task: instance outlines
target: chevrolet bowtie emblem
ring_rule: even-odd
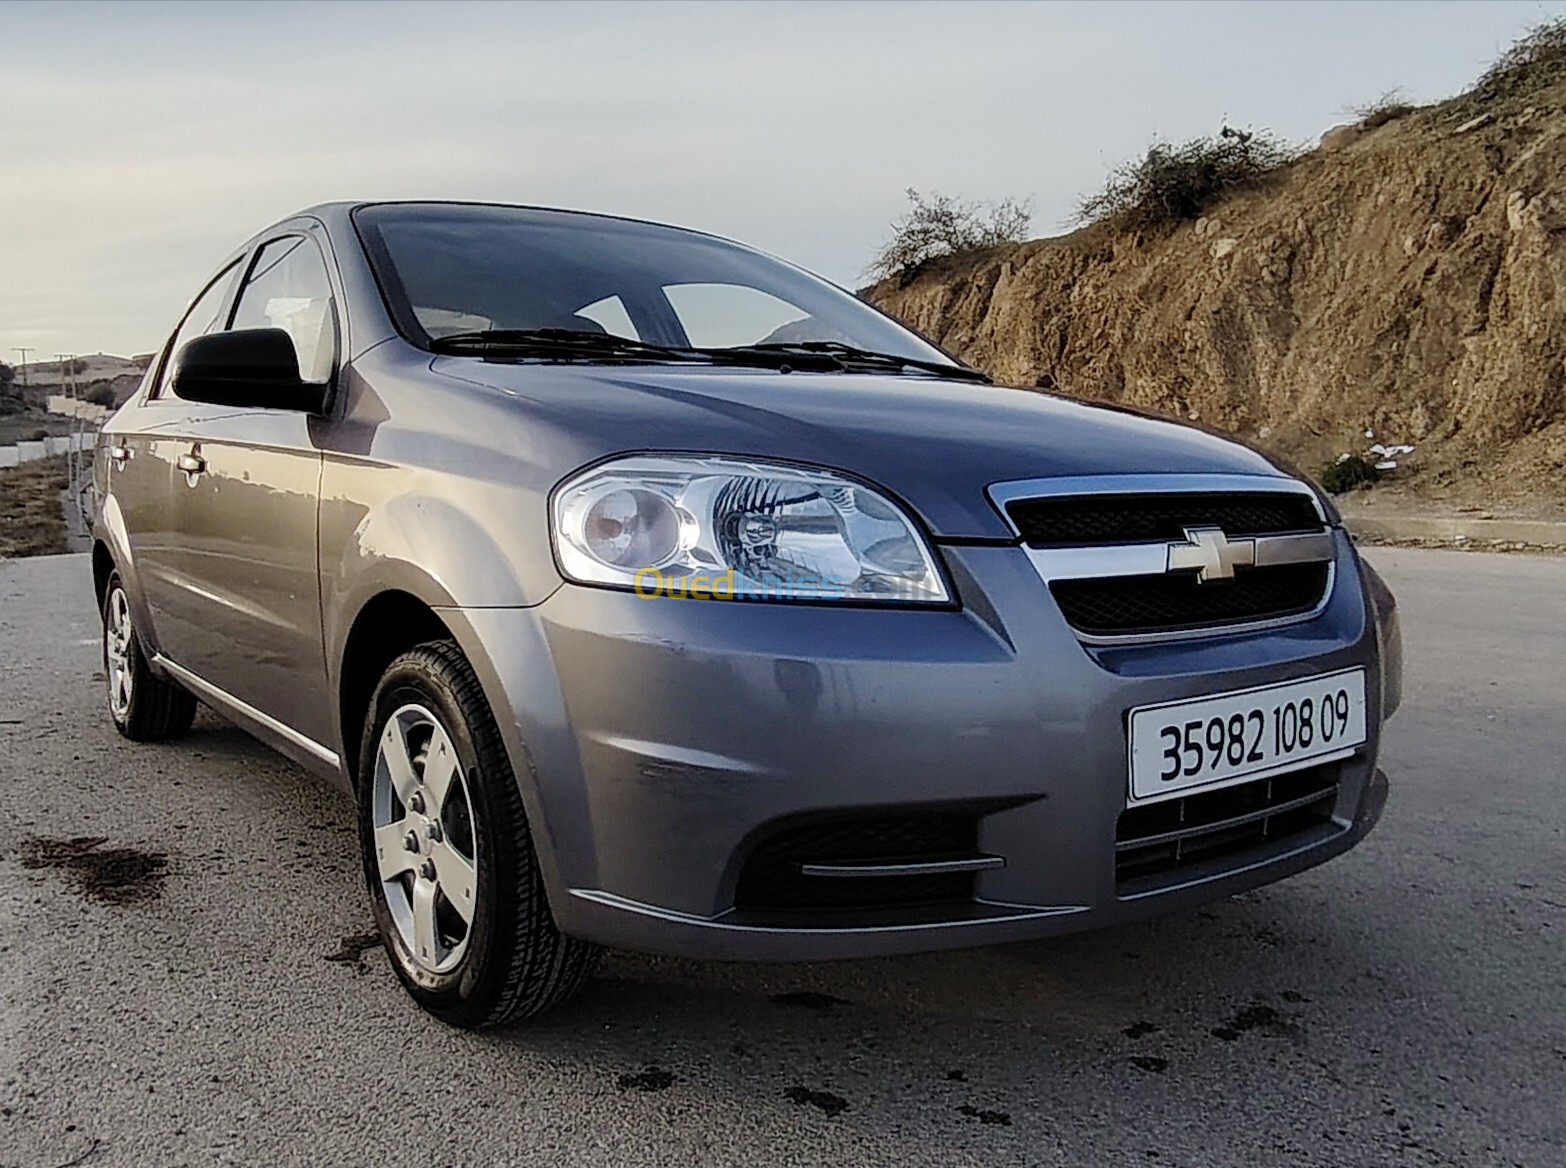
[[[1199,582],[1234,578],[1236,566],[1254,566],[1256,562],[1256,541],[1252,539],[1229,540],[1222,529],[1210,525],[1184,528],[1186,543],[1169,543],[1166,572],[1197,569]]]

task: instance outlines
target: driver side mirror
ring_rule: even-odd
[[[171,384],[172,392],[182,399],[226,406],[291,410],[318,414],[324,410],[328,386],[301,380],[296,348],[288,332],[275,327],[213,333],[190,340],[175,356],[175,368]]]

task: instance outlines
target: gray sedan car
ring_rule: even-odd
[[[392,966],[418,1003],[456,1026],[488,1026],[543,1010],[580,986],[601,945],[730,960],[850,957],[1031,939],[1178,909],[1281,878],[1346,851],[1372,828],[1387,796],[1376,744],[1400,696],[1400,648],[1393,598],[1351,545],[1329,500],[1258,452],[1198,429],[1024,389],[1002,388],[841,289],[776,259],[707,234],[598,215],[508,206],[409,202],[324,205],[268,228],[235,252],[198,293],[133,398],[103,428],[96,465],[95,583],[102,608],[109,712],[128,739],[169,739],[189,729],[198,699],[355,797],[369,894]]]

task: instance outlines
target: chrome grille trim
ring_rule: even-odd
[[[1107,645],[1181,640],[1257,631],[1309,621],[1324,612],[1336,588],[1336,535],[1316,493],[1304,482],[1283,476],[1234,474],[1130,474],[1097,476],[1073,476],[1000,482],[986,487],[986,494],[1019,539],[1022,533],[1006,507],[1013,501],[1048,497],[1198,493],[1298,494],[1309,498],[1324,527],[1323,531],[1243,537],[1254,546],[1254,563],[1257,567],[1322,562],[1329,564],[1321,602],[1309,611],[1212,627],[1106,635],[1072,630],[1083,643]],[[1053,581],[1163,575],[1171,570],[1171,544],[1159,541],[1080,547],[1021,548],[1047,587]]]

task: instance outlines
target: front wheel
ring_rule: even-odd
[[[128,596],[117,570],[109,578],[103,601],[103,666],[107,682],[109,711],[119,733],[134,741],[158,741],[176,738],[190,730],[198,705],[194,697],[176,684],[156,677],[150,670],[133,623]]]
[[[538,1013],[575,994],[592,970],[598,949],[559,933],[549,907],[520,796],[493,718],[471,666],[452,642],[422,644],[392,662],[376,688],[359,758],[360,826],[365,871],[377,923],[394,968],[409,993],[428,1011],[452,1025],[468,1028],[496,1026]]]

